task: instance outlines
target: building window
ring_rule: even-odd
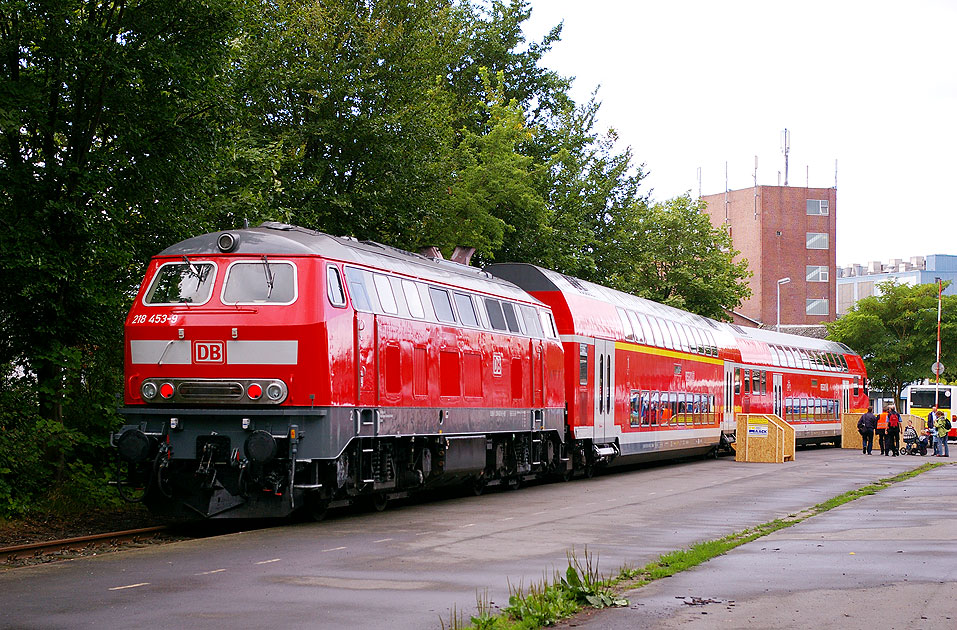
[[[807,249],[819,249],[824,250],[828,249],[828,233],[807,233],[806,238],[806,245]]]
[[[829,315],[829,305],[827,299],[806,299],[806,315]]]
[[[807,215],[829,215],[829,200],[806,200]]]
[[[806,268],[806,278],[807,282],[829,282],[829,270],[827,266],[816,266],[808,265]]]

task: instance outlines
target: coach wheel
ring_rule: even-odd
[[[388,505],[389,501],[388,496],[384,493],[378,493],[373,495],[372,500],[372,506],[376,512],[381,512],[385,510]]]

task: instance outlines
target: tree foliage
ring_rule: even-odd
[[[827,325],[828,338],[845,344],[863,356],[871,388],[892,393],[896,400],[905,385],[927,378],[935,378],[930,369],[936,358],[938,298],[936,285],[906,285],[888,281],[877,285],[879,294],[859,300],[847,314]],[[943,296],[941,316],[941,337],[945,340],[957,337],[957,296]],[[941,348],[941,362],[954,368],[955,346],[951,343],[942,343]]]
[[[472,245],[478,249],[477,264],[493,260],[531,262],[716,317],[746,295],[744,266],[732,264],[725,236],[711,229],[689,197],[653,204],[642,190],[645,166],[634,162],[630,147],[620,151],[615,130],[599,131],[597,95],[578,105],[569,94],[572,80],[544,66],[542,59],[562,34],[559,24],[538,42],[526,42],[522,29],[532,10],[525,0],[131,0],[0,0],[0,377],[7,392],[23,393],[0,414],[0,450],[37,449],[33,437],[42,436],[44,465],[0,463],[0,468],[20,477],[35,469],[37,478],[0,487],[0,511],[14,504],[11,487],[29,494],[51,481],[100,475],[106,436],[116,423],[115,396],[122,388],[122,322],[150,255],[187,235],[271,219],[405,247]]]

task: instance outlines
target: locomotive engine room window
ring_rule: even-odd
[[[296,298],[296,277],[295,268],[290,262],[272,262],[264,255],[261,260],[254,262],[239,262],[231,264],[227,269],[222,298],[223,304],[291,304]]]
[[[557,338],[558,336],[554,323],[554,320],[550,312],[540,311],[540,319],[546,336],[550,338]]]
[[[540,320],[535,309],[531,307],[523,305],[518,307],[522,316],[526,330],[529,336],[540,338],[543,337],[543,333]]]
[[[453,323],[456,321],[448,292],[442,289],[438,289],[433,287],[429,287],[429,295],[438,321],[446,323]]]
[[[187,262],[181,263],[166,263],[159,268],[143,301],[145,305],[172,305],[186,303],[198,305],[206,303],[210,298],[215,278],[215,265],[211,263]]]
[[[335,266],[327,266],[327,292],[328,298],[331,304],[336,307],[344,307],[346,304],[345,292],[342,284],[342,280],[339,271]]]
[[[375,293],[374,287],[372,283],[372,274],[364,270],[352,267],[345,267],[346,284],[352,299],[353,308],[360,311],[369,312],[376,310],[377,302],[374,297]]]
[[[580,362],[579,366],[580,370],[580,385],[587,385],[588,379],[588,348],[587,344],[580,344]]]
[[[510,332],[522,334],[522,332],[514,309],[514,305],[508,302],[503,302],[502,306],[508,329]]]
[[[468,326],[478,327],[479,326],[471,296],[461,293],[456,292],[452,294],[462,323]]]
[[[487,298],[486,297],[485,302],[486,311],[488,315],[490,325],[494,330],[503,331],[507,330],[505,319],[501,304],[498,300]]]
[[[389,280],[386,276],[379,274],[374,274],[373,276],[378,295],[383,312],[390,314],[398,314],[398,308],[394,294]]]
[[[411,316],[420,319],[425,317],[425,314],[417,287],[413,282],[403,279],[401,285]]]

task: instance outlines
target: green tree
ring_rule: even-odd
[[[730,319],[727,310],[735,308],[752,293],[746,282],[751,275],[747,260],[734,260],[740,253],[732,248],[729,233],[713,226],[704,211],[704,203],[686,194],[664,202],[636,204],[623,218],[601,255],[609,262],[604,266],[611,270],[608,281],[618,288],[655,301],[717,319]]]
[[[120,384],[122,320],[147,258],[161,243],[173,241],[196,229],[191,208],[203,205],[204,183],[220,128],[221,77],[240,8],[239,0],[1,0],[0,5],[0,350],[0,362],[17,367],[4,373],[6,378],[33,381],[40,415],[72,430],[95,432],[101,445]],[[83,449],[83,435],[73,435],[69,444]],[[65,448],[59,450],[60,472],[64,471]]]
[[[827,324],[828,338],[845,344],[863,356],[871,388],[890,392],[898,400],[903,387],[910,383],[927,378],[933,378],[930,368],[936,357],[937,323],[937,286],[924,284],[915,286],[899,284],[892,280],[877,285],[879,295],[872,296],[859,300],[849,312],[835,321]],[[941,334],[943,339],[954,339],[957,334],[957,296],[944,296],[942,302]],[[953,343],[943,343],[941,347],[941,360],[945,365],[953,363],[955,348]]]

